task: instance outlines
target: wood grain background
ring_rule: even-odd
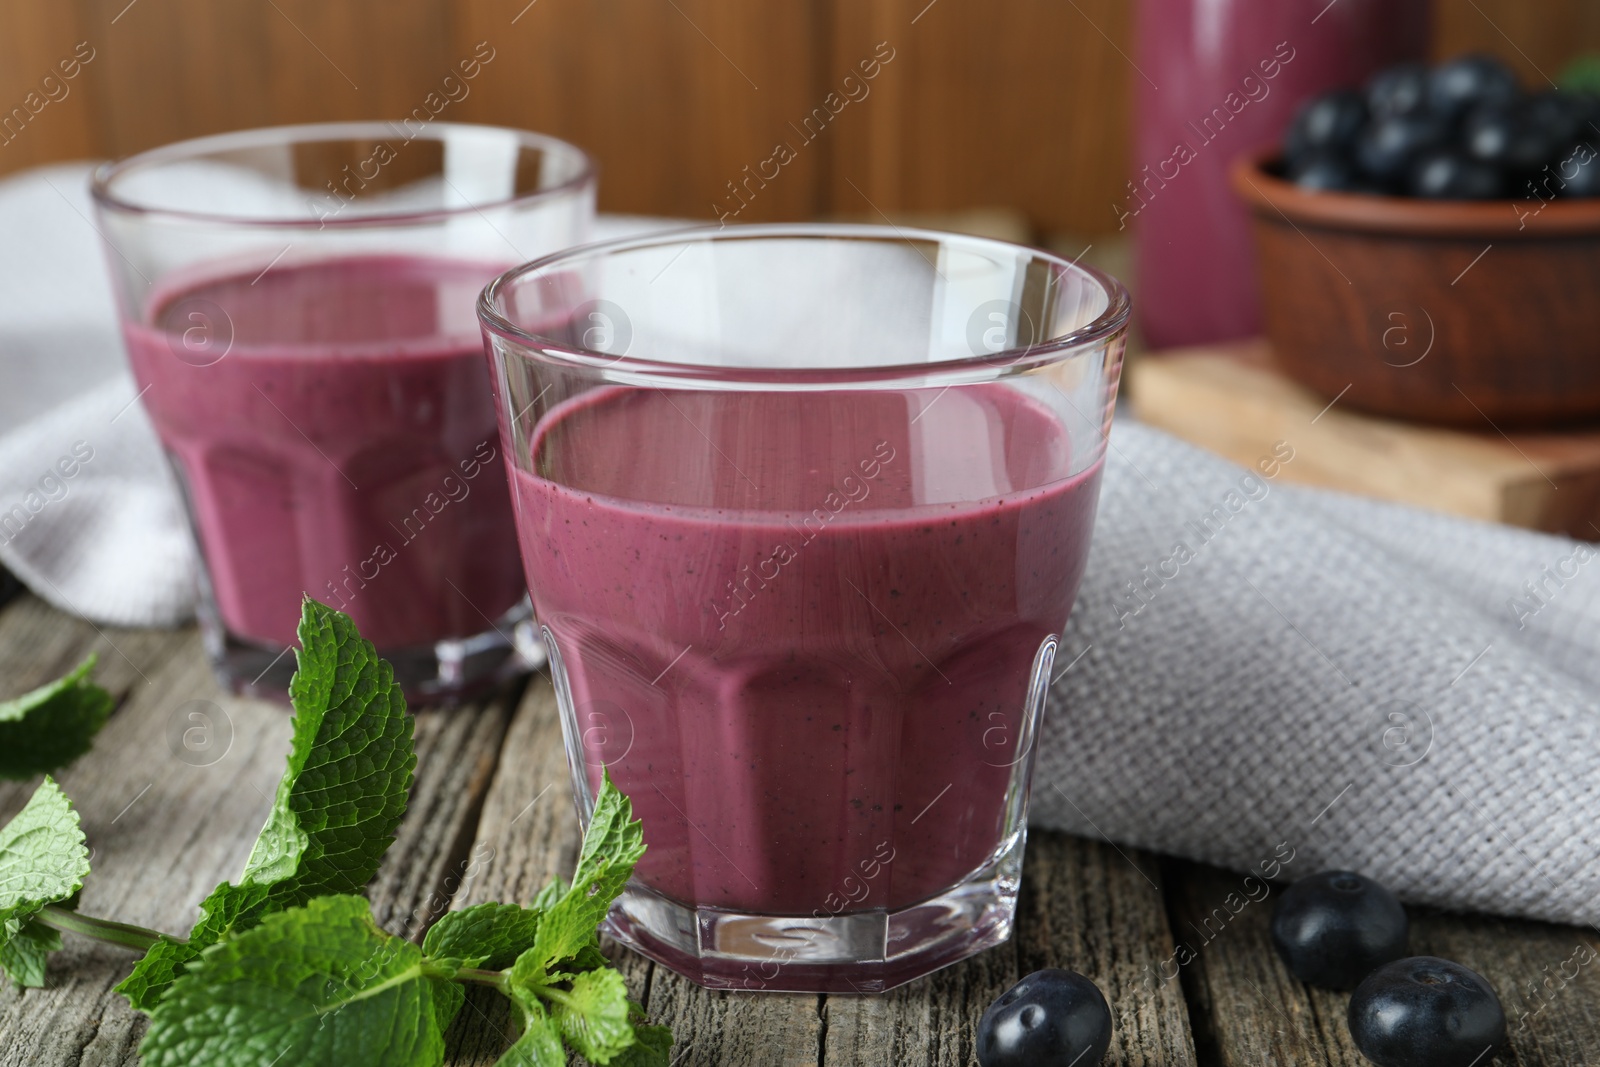
[[[1092,235],[1115,228],[1110,206],[1122,186],[1128,139],[1132,0],[822,0],[782,3],[724,0],[130,0],[0,0],[0,117],[25,109],[0,142],[0,173],[55,160],[124,154],[186,137],[250,126],[336,119],[395,117],[415,109],[484,41],[495,56],[439,117],[509,124],[551,132],[589,147],[602,162],[602,209],[708,218],[737,209],[739,221],[1010,207],[1021,211],[1040,232]],[[1591,0],[1436,0],[1436,51],[1442,56],[1477,47],[1503,55],[1530,77],[1554,76],[1576,52],[1600,48],[1600,7]],[[848,87],[855,96],[810,140],[802,135],[805,116]],[[871,81],[843,82],[885,41],[894,54]],[[795,154],[771,181],[747,182],[783,141]],[[94,55],[74,79],[61,79],[57,66],[83,41]],[[736,200],[729,183],[749,190]]]

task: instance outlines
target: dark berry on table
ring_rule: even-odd
[[[1285,152],[1292,162],[1311,153],[1346,150],[1352,147],[1368,120],[1367,104],[1362,94],[1351,90],[1337,90],[1314,98],[1300,108],[1286,138]]]
[[[1287,173],[1288,178],[1302,188],[1320,191],[1366,192],[1370,190],[1371,184],[1354,161],[1347,155],[1335,152],[1323,151],[1308,154],[1292,164]]]
[[[1480,975],[1454,962],[1426,955],[1392,962],[1371,973],[1354,991],[1346,1015],[1352,1038],[1363,1055],[1379,1067],[1486,1067],[1507,1036],[1504,1011],[1493,989]]]
[[[1461,139],[1467,154],[1479,162],[1513,172],[1533,172],[1543,166],[1562,145],[1572,140],[1571,132],[1562,133],[1560,127],[1567,124],[1541,121],[1534,115],[1528,101],[1509,103],[1494,102],[1477,105],[1467,113],[1462,129]]]
[[[1505,195],[1505,184],[1502,172],[1494,166],[1474,159],[1458,150],[1446,148],[1433,150],[1423,155],[1413,167],[1408,188],[1412,196],[1429,199],[1476,200],[1494,199]]]
[[[1276,904],[1271,925],[1271,937],[1280,956],[1297,979],[1312,985],[1333,989],[1351,989],[1377,967],[1405,956],[1409,926],[1406,913],[1396,897],[1380,883],[1348,871],[1324,871],[1301,879],[1289,887]]]
[[[1420,110],[1427,105],[1429,69],[1421,62],[1407,62],[1388,67],[1374,76],[1367,85],[1366,94],[1368,106],[1372,115],[1379,118],[1410,114]]]
[[[1356,159],[1369,177],[1384,185],[1397,186],[1403,183],[1417,159],[1428,150],[1445,146],[1449,139],[1449,124],[1428,111],[1377,120],[1369,125],[1357,143]]]
[[[1477,103],[1510,102],[1518,96],[1519,88],[1516,76],[1505,64],[1493,57],[1481,54],[1468,54],[1435,67],[1429,77],[1428,102],[1431,111],[1452,120]]]
[[[1028,975],[999,997],[983,1014],[977,1029],[977,1057],[981,1067],[1092,1067],[1100,1062],[1109,1046],[1113,1024],[1108,1004],[1097,986],[1084,976],[1068,970],[1044,969]]]

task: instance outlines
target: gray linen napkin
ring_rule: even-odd
[[[1294,442],[1280,446],[1276,480],[1229,464],[1146,427],[1125,423],[1113,431],[1088,572],[1057,658],[1049,711],[1039,741],[1032,822],[1247,871],[1289,855],[1287,878],[1341,866],[1374,876],[1411,901],[1569,922],[1600,922],[1600,553],[1585,543],[1279,483]]]

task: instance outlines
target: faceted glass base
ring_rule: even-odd
[[[704,987],[753,991],[864,994],[884,992],[1004,942],[1012,931],[1025,843],[1025,829],[1019,829],[986,865],[943,894],[897,911],[878,910],[819,917],[769,916],[687,906],[630,883],[612,909],[605,925],[612,937]]]
[[[377,650],[392,666],[409,706],[455,704],[486,694],[505,681],[542,667],[547,657],[526,596],[488,630],[473,636],[406,648]],[[209,599],[203,596],[198,613],[203,643],[221,684],[230,691],[245,696],[287,702],[289,682],[296,668],[293,651],[234,636],[222,623]]]

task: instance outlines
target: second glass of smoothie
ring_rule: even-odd
[[[783,226],[688,231],[562,252],[503,275],[480,298],[526,575],[551,661],[580,812],[585,819],[604,768],[632,799],[649,849],[609,921],[614,936],[702,984],[730,989],[881,992],[1004,940],[1010,934],[1020,874],[1033,745],[1054,654],[1085,565],[1123,346],[1129,301],[1115,280],[1042,252],[978,238],[867,227]]]
[[[101,168],[92,185],[109,262],[122,303],[123,334],[141,399],[174,466],[203,559],[200,621],[224,681],[240,691],[282,694],[294,666],[291,648],[305,593],[347,612],[393,666],[410,699],[455,700],[543,656],[529,616],[488,379],[473,306],[479,289],[511,264],[583,241],[593,217],[594,174],[584,152],[549,137],[501,128],[411,122],[331,124],[247,131],[168,146]]]

